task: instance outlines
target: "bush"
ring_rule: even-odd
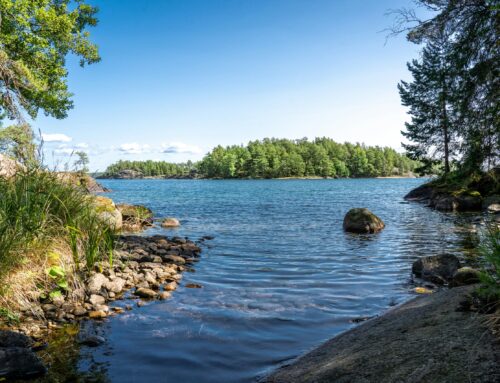
[[[478,296],[486,307],[487,311],[494,311],[500,306],[500,231],[497,225],[492,223],[487,226],[487,230],[483,233],[479,249],[484,262],[484,266],[481,275],[481,286],[477,291]]]
[[[83,260],[89,268],[104,257],[113,254],[109,250],[112,245],[114,233],[99,217],[92,200],[93,197],[80,190],[57,179],[56,175],[37,168],[20,171],[16,176],[9,179],[0,179],[0,279],[13,268],[26,261],[28,256],[44,256],[51,245],[57,241],[66,243],[71,248],[76,266]]]

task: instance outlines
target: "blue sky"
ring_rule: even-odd
[[[92,0],[88,2],[99,7],[99,26],[90,30],[92,40],[99,45],[102,62],[81,69],[72,57],[68,61],[70,90],[74,93],[75,107],[63,121],[41,115],[33,124],[34,129],[42,131],[46,139],[45,148],[47,162],[66,162],[68,154],[75,148],[89,152],[92,170],[102,170],[117,159],[150,159],[172,161],[198,160],[215,145],[239,144],[266,137],[294,138],[327,136],[339,141],[363,142],[372,145],[385,145],[400,149],[401,131],[407,118],[405,109],[401,106],[396,86],[400,79],[409,79],[405,63],[418,55],[418,47],[407,42],[403,36],[386,41],[386,32],[380,32],[391,24],[392,18],[385,15],[387,10],[412,5],[410,0],[170,0],[162,1]]]

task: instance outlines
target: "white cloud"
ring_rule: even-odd
[[[150,147],[149,145],[145,144],[144,145],[136,143],[123,143],[118,149],[118,150],[126,154],[140,154],[148,151]]]
[[[57,148],[53,150],[53,153],[57,155],[70,155],[76,152],[77,151],[83,151],[88,152],[87,148],[88,149],[89,145],[86,143],[78,143],[74,145],[60,144]]]
[[[57,133],[51,134],[46,133],[42,133],[41,135],[44,142],[71,142],[72,138],[64,134]]]
[[[199,147],[194,145],[190,145],[178,142],[171,142],[173,143],[162,144],[162,153],[176,154],[180,153],[187,154],[198,154],[202,153],[202,149]]]

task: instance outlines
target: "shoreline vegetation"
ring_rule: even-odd
[[[178,164],[161,161],[120,161],[111,165],[96,178],[110,178],[129,179],[154,177],[163,178],[196,179],[233,179],[334,178],[366,178],[400,176],[414,176],[414,170],[422,165],[389,147],[367,146],[363,144],[338,143],[329,138],[323,137],[311,141],[306,138],[295,140],[268,138],[250,142],[245,146],[217,146],[200,161],[195,163],[191,162]]]

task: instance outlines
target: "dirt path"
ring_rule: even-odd
[[[345,383],[392,382],[418,383],[429,382],[474,382],[500,382],[500,348],[498,342],[482,324],[483,316],[468,312],[458,312],[459,303],[472,288],[471,285],[438,292],[432,295],[419,297],[332,339],[295,362],[276,371],[263,381],[268,382],[279,383],[334,382]]]

